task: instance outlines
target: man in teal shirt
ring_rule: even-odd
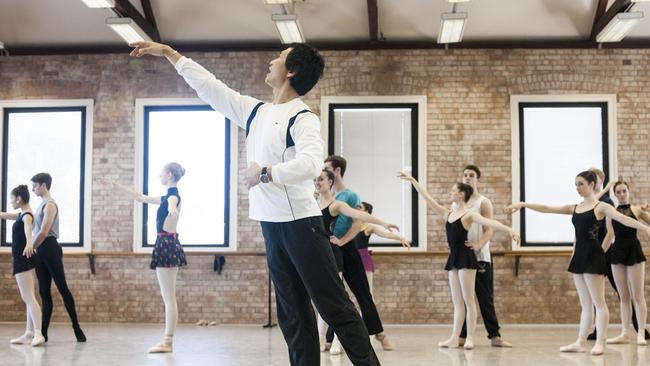
[[[384,350],[392,350],[392,346],[383,331],[383,327],[375,304],[371,294],[369,285],[363,264],[354,240],[341,247],[344,265],[343,272],[344,278],[357,301],[361,310],[362,317],[370,335],[375,335],[375,339],[380,342]],[[362,202],[356,193],[345,187],[343,180],[347,165],[347,161],[342,156],[332,155],[325,159],[325,168],[333,173],[335,177],[334,187],[336,200],[345,202],[351,207],[359,207]],[[350,217],[340,214],[337,219],[332,232],[335,237],[342,238],[352,228],[352,220]]]

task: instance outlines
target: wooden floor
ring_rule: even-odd
[[[9,339],[22,333],[24,325],[16,323],[0,323],[0,366],[82,365],[87,366],[162,365],[166,366],[179,365],[199,366],[204,365],[237,366],[252,365],[288,365],[286,346],[280,331],[277,327],[269,330],[258,326],[224,326],[202,327],[183,325],[177,330],[173,354],[159,355],[150,355],[146,353],[148,347],[157,342],[162,332],[162,325],[134,324],[87,324],[84,328],[89,341],[81,345],[75,341],[71,328],[64,324],[54,324],[50,331],[50,340],[44,347],[14,346],[9,344]],[[394,351],[388,352],[382,351],[377,343],[373,344],[383,365],[413,366],[418,365],[484,366],[505,365],[548,366],[579,366],[606,365],[643,366],[650,365],[650,350],[646,347],[631,345],[608,346],[604,356],[591,356],[587,354],[561,354],[558,350],[560,346],[570,343],[576,338],[577,326],[522,326],[504,327],[501,334],[516,346],[511,349],[491,348],[482,328],[477,330],[477,347],[469,352],[459,349],[438,349],[437,342],[448,337],[450,328],[442,326],[388,326],[386,330],[395,347]],[[351,365],[346,356],[332,356],[323,352],[320,365]],[[614,327],[610,330],[610,335],[618,334],[618,329]]]

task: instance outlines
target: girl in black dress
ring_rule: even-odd
[[[43,344],[45,339],[41,332],[42,318],[41,309],[35,297],[34,269],[36,264],[34,256],[35,252],[32,238],[33,218],[33,213],[29,203],[30,194],[27,185],[20,185],[11,191],[10,200],[13,209],[20,210],[20,213],[0,213],[0,218],[6,220],[15,220],[12,229],[12,243],[13,273],[17,282],[21,296],[26,305],[27,317],[25,334],[10,341],[11,344],[29,344],[36,346]]]
[[[608,339],[606,343],[615,344],[627,344],[633,340],[632,318],[632,304],[636,310],[636,318],[638,326],[637,345],[646,345],[645,330],[647,311],[643,288],[645,276],[645,257],[639,240],[637,236],[637,230],[623,225],[617,221],[612,221],[615,240],[609,249],[612,273],[617,287],[619,296],[622,327],[622,334],[612,339]],[[636,220],[643,220],[650,225],[650,213],[645,211],[639,206],[630,204],[630,191],[628,183],[623,181],[619,181],[613,184],[613,190],[619,203],[616,210],[622,214]],[[610,245],[609,241],[605,245]]]
[[[585,171],[578,174],[575,179],[576,192],[584,199],[581,203],[561,206],[550,206],[521,202],[510,205],[505,209],[512,214],[523,208],[528,208],[539,212],[572,215],[572,222],[575,228],[575,238],[573,252],[568,270],[572,273],[581,304],[581,315],[579,335],[577,341],[571,344],[560,348],[560,352],[585,352],[584,348],[593,319],[593,307],[596,307],[596,318],[597,338],[595,346],[591,349],[591,354],[600,355],[604,353],[609,314],[605,299],[604,284],[606,269],[605,252],[598,237],[598,233],[602,222],[605,218],[609,218],[627,226],[650,232],[650,227],[642,224],[638,221],[619,212],[612,206],[606,203],[598,201],[594,194],[597,178],[596,174],[590,171]]]
[[[467,184],[461,183],[454,184],[449,193],[449,203],[455,203],[451,209],[441,205],[435,200],[431,196],[420,183],[408,174],[400,172],[398,177],[411,183],[414,187],[426,200],[430,204],[432,209],[444,219],[448,244],[450,252],[445,268],[449,273],[449,280],[454,308],[454,318],[452,335],[448,340],[439,343],[439,347],[459,348],[459,339],[465,316],[465,309],[467,309],[467,337],[464,344],[464,349],[471,349],[475,346],[473,341],[477,319],[477,313],[475,297],[475,282],[477,266],[477,261],[473,249],[466,246],[468,231],[471,225],[475,223],[508,233],[512,239],[518,242],[520,240],[519,235],[510,228],[497,221],[486,218],[468,209],[467,202],[473,194],[473,188]]]

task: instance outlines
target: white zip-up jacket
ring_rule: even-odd
[[[313,179],[319,175],[323,167],[323,142],[320,130],[320,120],[314,113],[301,113],[289,131],[296,145],[287,149],[286,134],[290,119],[301,111],[310,109],[299,97],[286,103],[280,104],[265,103],[259,107],[251,124],[246,142],[247,166],[254,161],[264,167],[272,167],[273,182],[259,184],[249,190],[249,217],[254,220],[269,222],[287,222],[314,216],[320,216],[321,212],[313,194],[314,190]],[[188,58],[182,57],[175,65],[176,70],[197,93],[199,97],[240,127],[245,129],[248,119],[254,108],[261,101],[249,96],[244,96],[228,87],[202,66]]]

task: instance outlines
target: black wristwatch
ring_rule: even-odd
[[[260,174],[260,182],[263,183],[269,183],[270,180],[267,171],[267,167],[263,167]]]

